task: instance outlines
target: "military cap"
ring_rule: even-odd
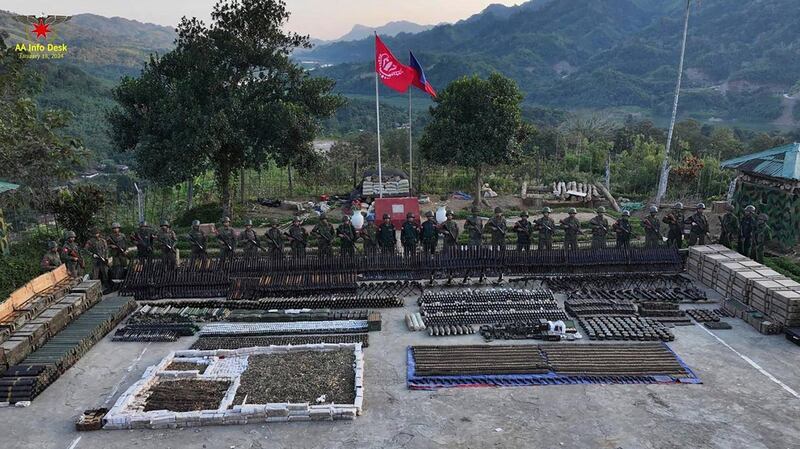
[[[745,207],[745,211],[748,212],[755,212],[756,210],[754,206],[753,205],[749,205]]]
[[[231,219],[230,218],[226,216],[227,217],[223,217],[222,222],[223,223],[230,223],[231,221]]]
[[[391,218],[389,214],[388,213],[384,213],[382,218],[384,219],[382,220],[386,220]]]
[[[368,215],[367,217],[367,221],[370,222],[374,222],[375,220],[375,216],[373,215]]]
[[[477,213],[479,212],[479,208],[475,206],[472,206],[471,208],[471,212],[473,213]]]
[[[253,224],[251,219],[248,219],[245,224],[247,226],[252,226]]]
[[[522,211],[522,214],[521,212],[520,216],[525,218],[529,217],[529,215],[527,211]]]
[[[111,228],[113,229],[117,229],[122,227],[121,226],[120,223],[116,222],[114,222],[111,224]]]
[[[497,214],[503,213],[503,212],[502,208],[498,207],[497,206],[494,210],[494,213]]]
[[[429,218],[434,216],[434,215],[432,211],[427,211],[426,213],[425,211],[425,216]]]
[[[548,215],[552,211],[550,207],[544,207],[542,210],[543,215],[544,213],[548,213]]]
[[[568,214],[572,215],[577,213],[577,210],[574,208],[569,208],[568,210]]]
[[[414,214],[410,212],[406,214],[406,218],[414,218]]]
[[[598,214],[601,214],[606,212],[606,210],[604,206],[601,206],[597,208],[596,211]]]
[[[765,213],[760,213],[757,218],[761,221],[767,221],[768,219],[768,215]]]
[[[165,220],[164,219],[161,223],[161,226],[164,227],[169,227],[170,225],[169,221]]]
[[[52,241],[48,241],[48,242],[47,246],[49,250],[57,249],[58,245],[55,241],[50,240]]]
[[[454,214],[452,210],[447,210],[446,212],[446,216],[453,216]]]
[[[200,221],[196,219],[192,221],[191,225],[194,226],[198,226],[200,225]]]
[[[352,220],[351,219],[351,217],[349,215],[345,214],[343,216],[343,220],[348,221]]]
[[[654,205],[652,205],[649,210],[651,214],[652,213],[658,213],[658,207]]]
[[[683,209],[683,204],[680,202],[678,202],[674,204],[672,208],[675,210],[679,210]]]
[[[705,204],[701,202],[696,205],[696,209],[698,209],[702,210],[706,208]]]
[[[270,220],[270,222],[271,226],[277,226],[278,224],[278,220],[273,218],[273,219]]]
[[[630,211],[626,210],[623,210],[622,212],[622,216],[627,217],[631,216],[630,215]]]
[[[70,238],[74,238],[76,237],[76,233],[73,231],[66,231],[64,235],[65,240],[66,239]]]

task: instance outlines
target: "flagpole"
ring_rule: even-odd
[[[379,77],[377,69],[375,72],[375,84],[376,106],[377,137],[377,144],[378,152],[377,156],[378,166],[378,175],[379,197],[382,198],[383,196],[382,174],[381,155],[380,119],[379,102]],[[377,32],[375,35],[377,36]]]
[[[409,194],[413,196],[413,163],[412,140],[412,90],[410,86],[408,89],[408,129],[409,151]]]

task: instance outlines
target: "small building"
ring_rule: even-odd
[[[800,241],[800,143],[792,143],[760,152],[720,162],[722,168],[734,169],[738,172],[733,193],[732,202],[739,215],[748,204],[754,205],[759,213],[766,213],[769,217],[769,224],[773,230],[774,242],[785,248],[793,246]]]

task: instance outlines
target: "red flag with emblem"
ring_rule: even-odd
[[[376,70],[383,84],[396,91],[401,92],[406,92],[413,81],[415,77],[415,71],[410,67],[399,62],[376,34],[375,37],[376,61]]]

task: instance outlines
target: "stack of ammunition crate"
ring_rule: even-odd
[[[744,319],[760,332],[767,334],[779,333],[782,327],[791,327],[800,325],[800,284],[767,267],[721,245],[701,245],[690,248],[686,264],[686,270],[707,286],[715,290],[726,298],[725,309],[735,316]]]
[[[101,285],[99,281],[86,281],[75,286],[65,295],[53,300],[48,307],[31,314],[27,315],[27,320],[21,322],[21,316],[17,317],[13,331],[0,336],[0,371],[19,363],[35,350],[47,342],[50,338],[68,325],[71,321],[96,304],[102,297]]]

